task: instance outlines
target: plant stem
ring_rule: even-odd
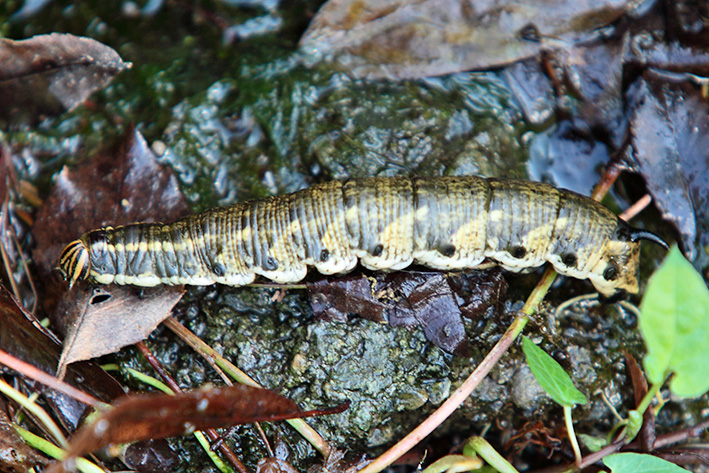
[[[98,407],[102,405],[101,401],[90,395],[74,387],[50,374],[40,370],[35,366],[23,361],[0,349],[0,363],[16,371],[29,378],[36,380],[44,385],[61,392],[83,403],[94,407]]]
[[[38,405],[32,400],[12,387],[4,381],[0,379],[0,391],[8,397],[14,400],[23,408],[35,416],[44,426],[49,432],[54,439],[62,448],[66,448],[67,442],[61,430],[47,413],[47,412]]]
[[[476,456],[452,455],[447,455],[428,466],[422,473],[433,473],[475,471],[481,468],[483,464],[482,460]]]
[[[30,446],[57,460],[63,460],[65,456],[65,451],[48,441],[17,425],[13,424],[14,428],[26,443]],[[80,457],[75,459],[77,469],[83,473],[106,473],[104,469],[84,458]]]
[[[576,460],[576,464],[578,467],[581,463],[583,458],[582,457],[578,441],[575,435],[572,418],[572,407],[564,404],[563,408],[566,427],[569,438]]]
[[[460,404],[465,400],[487,375],[500,358],[523,330],[529,319],[526,315],[520,315],[513,322],[499,341],[465,381],[426,419],[394,446],[363,468],[359,473],[378,473],[391,464],[432,432],[457,409]]]
[[[193,433],[193,434],[216,467],[223,473],[233,473],[233,471],[216,453],[213,449],[203,432],[198,431]]]
[[[468,445],[471,445],[476,453],[497,471],[501,473],[519,473],[514,466],[510,463],[498,452],[482,437],[473,437],[468,441]]]
[[[654,384],[651,387],[645,395],[640,403],[636,409],[642,416],[650,405],[650,404],[666,381],[667,377],[662,382]]]

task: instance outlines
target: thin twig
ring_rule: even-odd
[[[654,449],[665,447],[669,445],[677,444],[679,442],[698,437],[709,428],[709,418],[693,426],[674,432],[658,436],[653,445]],[[627,445],[630,449],[636,447],[636,442],[633,442]]]
[[[59,446],[63,448],[67,448],[67,441],[62,431],[47,412],[40,406],[36,402],[36,395],[28,396],[15,389],[0,378],[0,393],[1,393],[18,403],[20,407],[33,416],[37,421],[37,425],[44,428]]]
[[[649,194],[645,194],[645,195],[632,205],[619,215],[619,219],[626,221],[630,220],[640,213],[644,209],[652,202],[652,198]]]
[[[396,444],[362,469],[359,473],[378,473],[390,465],[431,433],[457,409],[482,381],[521,332],[528,321],[528,316],[519,316],[513,322],[503,336],[465,381],[432,414]]]
[[[19,290],[13,276],[13,271],[10,265],[9,256],[4,244],[0,244],[0,257],[2,258],[5,269],[7,275],[7,279],[11,287],[11,291],[18,300],[22,300],[19,296]],[[0,238],[5,239],[7,231],[5,228],[9,226],[8,217],[8,200],[6,199],[2,204],[2,211],[0,211]]]
[[[39,382],[57,391],[59,391],[85,404],[96,408],[104,404],[94,397],[58,379],[54,376],[45,372],[30,364],[25,362],[0,349],[0,363],[16,371],[29,378]]]
[[[619,176],[621,171],[620,167],[614,163],[612,163],[606,170],[598,184],[594,188],[590,197],[595,200],[600,202],[611,188]]]
[[[572,406],[564,405],[563,407],[565,422],[569,440],[571,444],[575,459],[576,459],[576,464],[579,465],[583,458],[580,449],[578,441],[574,431],[572,416],[571,412],[572,410]]]

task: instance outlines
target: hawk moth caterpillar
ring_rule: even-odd
[[[98,283],[149,286],[161,284],[207,285],[217,283],[233,286],[249,285],[259,275],[280,283],[300,282],[312,266],[325,275],[351,271],[359,263],[372,270],[400,270],[415,262],[433,269],[456,270],[478,267],[485,261],[501,265],[506,270],[518,272],[550,262],[559,273],[579,279],[588,279],[605,298],[622,291],[638,293],[639,241],[643,238],[667,247],[666,243],[653,233],[631,227],[599,203],[584,196],[543,183],[469,176],[465,177],[371,178],[326,182],[289,194],[242,202],[192,215],[169,223],[138,223],[89,231],[66,247],[59,260],[59,271],[71,283],[88,278]]]

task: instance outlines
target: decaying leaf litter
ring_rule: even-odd
[[[142,340],[166,317],[184,292],[179,288],[166,288],[140,293],[130,288],[84,288],[80,291],[66,292],[54,268],[62,247],[59,241],[72,238],[75,232],[110,224],[114,225],[127,224],[137,220],[151,220],[180,217],[188,213],[188,206],[173,174],[157,161],[141,134],[131,129],[121,143],[93,159],[91,163],[75,171],[63,168],[58,175],[53,190],[36,216],[34,236],[37,243],[33,256],[45,280],[53,283],[55,288],[64,294],[56,310],[47,307],[54,315],[55,324],[65,335],[65,352],[62,358],[62,365],[75,361],[96,358]],[[101,336],[108,333],[114,334],[110,337]]]
[[[51,33],[17,41],[7,38],[0,39],[0,63],[4,65],[0,71],[0,98],[3,105],[0,111],[0,119],[5,126],[24,121],[33,122],[45,114],[58,114],[65,110],[71,110],[84,103],[92,93],[105,87],[120,72],[130,68],[132,64],[123,62],[116,51],[94,39],[59,33]]]
[[[282,47],[243,69],[243,57],[253,57],[254,48],[272,47],[266,36],[232,46],[229,58],[208,62],[216,54],[206,38],[197,39],[201,57],[194,56],[194,65],[210,63],[196,73],[206,92],[194,94],[198,87],[164,79],[186,70],[180,61],[165,66],[162,74],[147,74],[147,82],[123,73],[98,104],[56,120],[64,136],[77,137],[86,122],[106,132],[99,137],[92,133],[80,139],[86,157],[94,146],[105,147],[124,123],[137,122],[149,141],[162,140],[168,146],[161,159],[172,166],[195,209],[247,198],[293,190],[324,177],[436,173],[522,174],[529,145],[539,150],[562,137],[572,148],[596,150],[597,157],[614,152],[619,147],[613,135],[620,127],[600,125],[586,114],[583,122],[573,111],[587,102],[611,116],[618,116],[613,107],[624,103],[625,88],[616,86],[619,93],[609,94],[611,106],[599,100],[575,101],[572,94],[560,94],[546,106],[561,118],[570,117],[563,135],[554,126],[530,135],[520,115],[503,75],[492,73],[447,76],[417,87],[397,82],[349,82],[322,72],[326,66],[318,66],[319,82],[304,70],[285,67],[295,48]],[[400,349],[381,350],[380,344],[358,350],[357,334],[381,334],[369,340],[387,341],[397,347],[408,344],[428,354],[418,361],[435,380],[444,378],[445,368],[451,361],[425,341],[420,333],[396,332],[358,319],[350,326],[321,322],[305,324],[308,311],[301,294],[288,293],[279,307],[281,313],[269,315],[269,292],[244,290],[237,293],[219,290],[198,293],[205,303],[188,302],[182,307],[183,317],[202,332],[209,326],[219,326],[216,343],[226,347],[231,340],[240,340],[239,365],[297,393],[311,389],[313,399],[323,400],[341,382],[351,383],[345,397],[356,398],[359,389],[348,380],[349,373],[360,374],[364,358],[376,375],[360,385],[369,388],[381,381],[382,374],[402,379],[387,385],[409,390],[393,396],[398,402],[360,403],[368,409],[380,409],[387,421],[358,419],[354,433],[386,443],[398,435],[387,427],[400,421],[391,411],[436,403],[435,391],[411,390],[411,379],[427,380],[410,369],[418,363],[403,355]],[[628,340],[632,317],[622,313],[617,319],[579,313],[564,330],[549,322],[562,335],[551,339],[562,348],[569,339],[584,339],[589,335],[601,348],[637,344]],[[71,141],[53,142],[52,134],[35,131],[29,146],[14,133],[9,141],[15,157],[18,149],[25,149],[24,160],[14,158],[23,178],[39,171],[49,176],[71,151]],[[539,399],[520,379],[516,396],[510,396],[505,385],[489,385],[459,418],[482,423],[495,411],[532,412]],[[268,360],[289,359],[283,346],[254,347],[252,339],[261,340],[285,322],[307,337],[291,346],[318,348],[268,368]],[[536,169],[567,187],[588,186],[586,173],[570,173],[560,157]],[[190,360],[178,360],[184,378],[199,384],[209,374]],[[495,332],[494,325],[482,327],[481,335],[472,335],[471,344],[482,352]],[[217,7],[216,14],[228,19],[259,18],[263,11],[244,12]],[[284,383],[282,370],[289,366],[297,372],[314,375],[315,383],[301,379]],[[81,33],[81,14],[55,23],[59,29]],[[334,378],[324,367],[326,361],[345,357],[356,352],[356,356],[340,362],[341,371]],[[492,379],[524,378],[511,359],[511,369],[502,368]],[[157,16],[182,25],[176,8],[164,8]],[[586,350],[560,349],[583,367]],[[619,191],[616,198],[635,200],[633,185]],[[109,28],[117,47],[126,36],[116,26]],[[119,90],[129,95],[118,108],[111,99]],[[618,357],[605,355],[598,366],[610,367]],[[224,80],[229,69],[241,71],[238,80]],[[211,33],[218,28],[197,23],[198,31]],[[43,165],[46,152],[61,159]],[[615,330],[623,342],[607,342]],[[344,444],[355,445],[352,435],[339,439]],[[607,391],[608,397],[621,402],[624,396]],[[87,14],[107,18],[97,7]],[[283,32],[300,20],[285,20]],[[603,371],[585,374],[607,380]],[[244,312],[252,316],[235,319],[233,312]],[[325,433],[341,427],[328,425],[324,417]],[[704,195],[701,185],[693,184],[696,195]],[[211,82],[205,82],[206,71],[215,72]],[[633,129],[643,130],[643,123],[637,120]],[[574,92],[581,87],[560,83]],[[138,67],[134,56],[123,55]],[[265,87],[271,95],[255,92]],[[481,355],[471,354],[472,365]],[[640,62],[614,61],[619,65]],[[292,45],[300,34],[292,33]],[[264,76],[272,82],[263,86]]]

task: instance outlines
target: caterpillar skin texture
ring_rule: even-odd
[[[140,286],[167,284],[209,285],[215,283],[236,286],[248,285],[259,275],[279,283],[300,282],[311,265],[324,274],[344,273],[353,269],[359,261],[366,268],[380,270],[400,270],[415,262],[434,269],[451,270],[474,268],[487,260],[515,273],[550,262],[559,273],[579,279],[588,279],[603,296],[612,297],[620,291],[638,293],[639,240],[645,238],[667,246],[657,236],[629,226],[609,210],[589,198],[541,183],[473,177],[441,177],[437,178],[373,178],[323,183],[291,194],[238,203],[228,207],[213,209],[169,223],[142,223],[91,230],[67,246],[59,259],[59,269],[70,284],[88,278],[100,284],[128,284]]]

